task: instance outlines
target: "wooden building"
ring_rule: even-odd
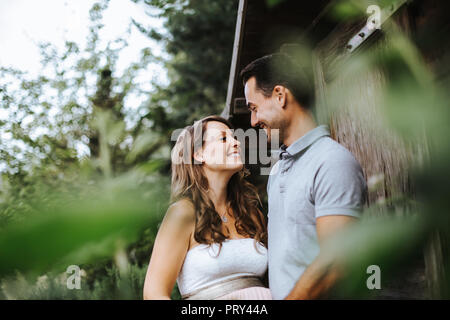
[[[359,52],[376,48],[384,45],[384,39],[390,34],[381,24],[381,29],[368,29],[368,17],[338,20],[331,14],[338,1],[328,0],[307,1],[285,0],[270,8],[264,0],[240,0],[226,106],[222,115],[230,119],[236,127],[246,129],[250,127],[250,115],[246,107],[242,81],[238,74],[248,63],[257,58],[274,52],[294,50],[307,45],[311,50],[311,62],[314,79],[318,122],[330,124],[332,137],[351,151],[362,165],[366,179],[379,175],[384,176],[383,185],[369,193],[368,204],[400,194],[412,194],[414,190],[409,174],[411,160],[427,156],[427,146],[424,139],[411,143],[398,136],[383,123],[378,104],[374,92],[384,84],[385,74],[382,69],[368,71],[349,91],[345,77],[337,71],[341,62],[353,59]],[[450,4],[445,0],[419,0],[413,1],[399,0],[390,2],[388,7],[381,8],[383,15],[382,23],[388,20],[413,39],[431,69],[438,79],[448,77],[448,41],[427,41],[427,35],[437,33],[448,34],[449,24],[446,18]],[[383,297],[404,298],[434,298],[439,296],[445,246],[437,235],[430,243],[423,256],[419,256],[403,280],[392,286],[392,290]],[[326,100],[331,90],[339,91],[340,87],[348,92],[342,100],[330,102]]]

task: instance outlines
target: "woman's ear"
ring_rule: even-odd
[[[286,106],[287,98],[287,90],[284,86],[278,85],[274,87],[273,92],[273,96],[280,107],[283,108]]]
[[[194,152],[193,156],[194,160],[194,164],[202,164],[204,162],[203,155],[203,151],[200,147],[200,149]]]

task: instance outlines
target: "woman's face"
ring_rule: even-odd
[[[236,172],[242,169],[243,165],[240,152],[240,143],[233,136],[232,130],[226,124],[216,121],[209,121],[206,125],[206,130],[203,136],[204,141],[201,156],[204,166],[215,171],[232,171]]]

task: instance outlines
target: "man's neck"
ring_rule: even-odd
[[[298,108],[292,117],[288,127],[285,132],[285,136],[282,143],[289,146],[294,142],[303,136],[308,132],[313,129],[317,127],[317,125],[310,111],[308,111],[301,108]]]

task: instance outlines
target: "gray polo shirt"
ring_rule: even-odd
[[[290,147],[281,146],[280,159],[272,168],[267,187],[269,208],[268,217],[268,243],[269,285],[274,299],[283,299],[288,295],[304,271],[319,253],[319,247],[316,230],[316,218],[328,215],[345,215],[359,217],[364,204],[367,188],[361,167],[358,162],[346,148],[330,138],[328,126],[318,126],[297,140]]]

